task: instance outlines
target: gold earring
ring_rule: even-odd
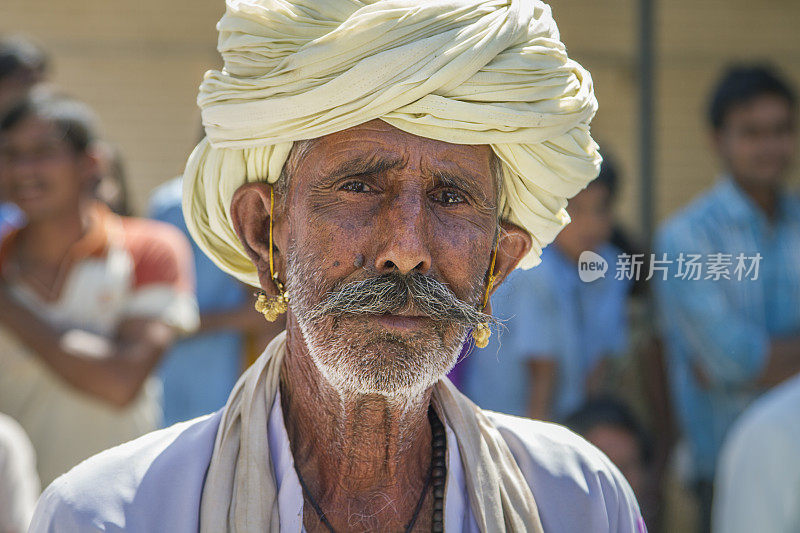
[[[278,296],[269,296],[262,291],[259,291],[257,300],[255,304],[256,311],[262,313],[267,321],[274,322],[279,316],[287,311],[289,300],[289,294],[284,289],[284,285],[279,281],[278,273],[274,271],[273,250],[273,220],[274,198],[274,191],[272,186],[270,186],[270,211],[269,228],[268,232],[269,236],[269,263],[271,278],[278,292]]]
[[[477,324],[473,329],[471,334],[478,348],[485,348],[488,344],[492,332],[489,326],[489,323],[484,321]],[[486,308],[491,290],[496,277],[494,273],[494,269],[496,260],[497,248],[496,243],[492,253],[492,255],[488,281],[482,304],[482,309]]]

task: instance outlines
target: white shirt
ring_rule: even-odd
[[[721,454],[716,481],[713,514],[713,531],[729,533],[747,532],[794,533],[800,531],[800,374],[759,399],[743,415],[731,431]]]
[[[39,479],[35,467],[35,454],[29,439],[22,428],[12,419],[6,415],[0,413],[0,533],[22,533],[27,530],[40,489]]]
[[[37,506],[30,532],[61,533],[111,531],[154,533],[189,533],[198,531],[200,501],[221,415],[217,413],[157,431],[102,453],[82,463],[53,483],[44,493]],[[494,413],[485,412],[505,440],[534,495],[545,533],[641,533],[646,531],[633,492],[621,474],[599,450],[562,426]],[[292,466],[285,427],[276,420],[268,427],[270,442],[277,452],[273,459],[279,484],[279,509],[282,532],[296,533],[300,527],[302,512],[302,494]],[[464,481],[458,453],[450,453],[445,508],[446,531],[475,531],[463,491]],[[455,434],[447,432],[448,446],[454,446]]]

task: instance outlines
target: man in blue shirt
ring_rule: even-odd
[[[615,279],[614,270],[620,251],[608,242],[612,226],[611,203],[616,180],[613,168],[605,160],[598,178],[571,200],[568,209],[571,220],[552,245],[543,252],[541,264],[527,271],[516,270],[492,297],[492,314],[504,322],[504,331],[492,337],[488,347],[474,352],[465,362],[464,390],[466,394],[482,408],[544,420],[563,420],[582,405],[589,394],[599,389],[608,357],[623,354],[627,341],[626,299],[630,282],[626,279]],[[580,281],[577,261],[583,251],[593,251],[606,261],[608,269],[604,276],[589,282]]]
[[[252,303],[243,285],[217,267],[197,246],[192,239],[197,281],[197,298],[201,316],[200,330],[197,335],[176,343],[164,357],[159,373],[164,389],[164,425],[169,425],[215,411],[224,405],[232,388],[246,365],[245,352],[245,333],[274,327],[274,336],[283,327],[267,323],[253,310]],[[155,190],[150,200],[150,217],[172,224],[189,236],[181,208],[182,178],[175,178]]]
[[[716,185],[664,224],[656,240],[656,258],[679,262],[694,255],[703,269],[690,274],[676,270],[656,285],[674,402],[693,458],[694,485],[701,505],[701,528],[708,531],[713,481],[719,449],[732,422],[759,393],[800,371],[800,200],[785,190],[784,183],[796,144],[796,98],[791,88],[771,71],[762,67],[735,67],[724,75],[713,96],[710,111],[713,141],[726,173]]]

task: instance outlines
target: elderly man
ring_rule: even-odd
[[[97,456],[54,483],[40,501],[32,531],[452,531],[642,531],[636,500],[623,477],[600,452],[562,427],[481,411],[442,377],[455,363],[470,332],[482,344],[492,320],[482,311],[489,294],[517,265],[534,266],[542,249],[567,221],[565,202],[595,176],[600,159],[587,126],[596,109],[589,73],[568,59],[547,5],[533,1],[329,0],[231,0],[219,27],[225,70],[206,74],[200,97],[207,137],[191,155],[185,174],[184,209],[192,236],[220,267],[264,291],[259,308],[272,320],[288,306],[286,330],[242,377],[222,412],[158,432]]]

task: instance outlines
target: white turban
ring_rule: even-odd
[[[533,248],[520,264],[524,269],[538,264],[542,248],[551,242],[569,219],[565,209],[567,201],[596,177],[601,159],[588,127],[597,109],[590,73],[569,59],[548,5],[536,0],[227,0],[227,11],[218,24],[218,48],[226,63],[222,71],[207,71],[198,97],[207,136],[192,153],[185,169],[183,207],[189,229],[200,247],[224,270],[251,285],[258,286],[257,273],[237,237],[230,219],[230,202],[235,191],[246,182],[276,182],[294,141],[315,138],[379,119],[413,135],[459,144],[489,144],[502,162],[503,188],[500,204],[504,219],[525,229],[533,238]]]

